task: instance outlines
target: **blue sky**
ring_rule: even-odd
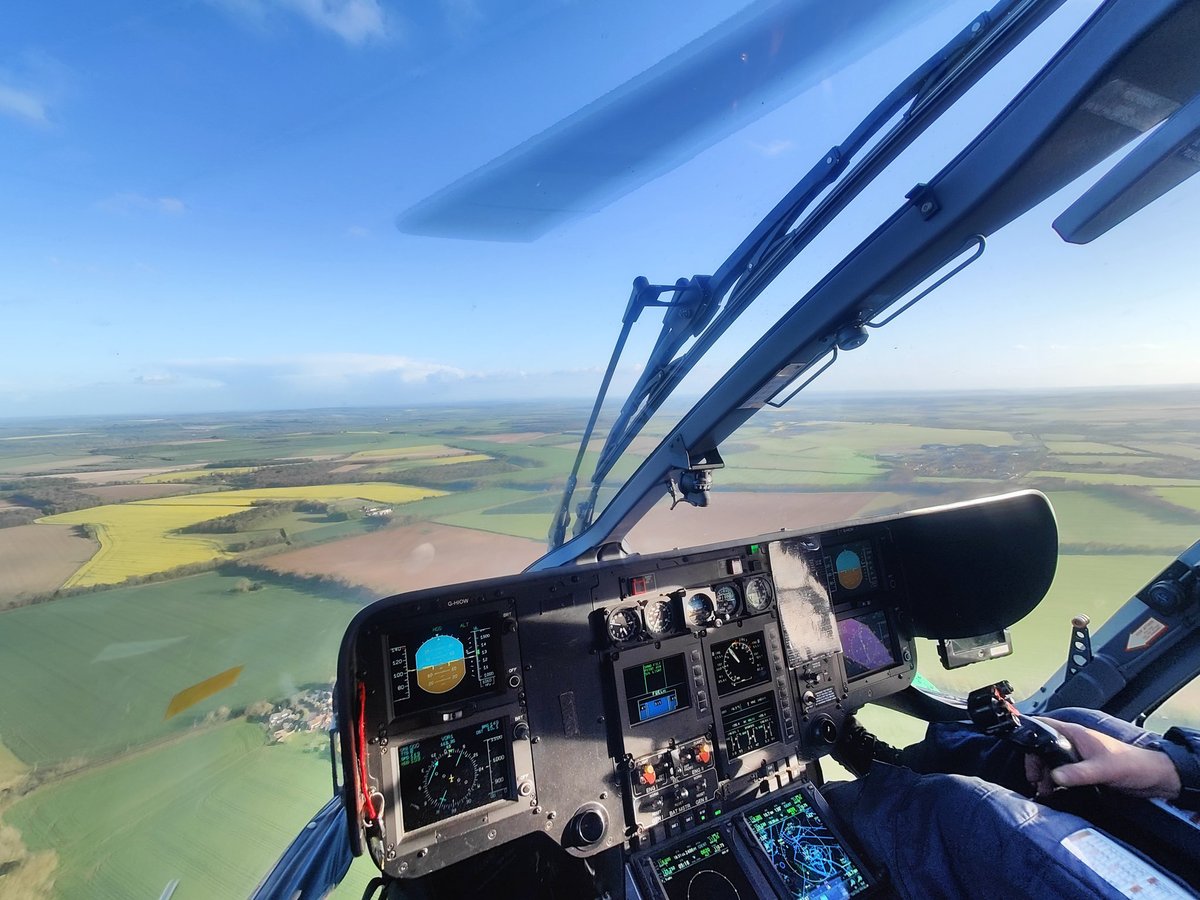
[[[898,2],[884,15],[868,0],[838,4],[856,28],[826,12],[832,50],[775,86],[758,109],[729,110],[673,145],[664,135],[662,159],[537,240],[516,243],[420,237],[396,229],[399,213],[593,103],[604,102],[693,40],[709,40],[738,7],[724,1],[632,3],[339,0],[186,0],[154,2],[8,3],[0,13],[0,267],[0,323],[0,416],[171,412],[592,395],[636,274],[661,282],[713,270],[772,204],[905,73],[983,7],[955,0]],[[1194,307],[1196,185],[1188,184],[1089,248],[1064,247],[1048,224],[1085,186],[1080,183],[995,237],[985,259],[822,378],[824,389],[1041,387],[1200,382],[1200,365],[1185,332]],[[909,187],[932,176],[1038,66],[1092,4],[1071,1],[1026,48],[978,89],[967,109],[937,127],[846,215],[720,345],[687,389],[698,392],[818,275],[895,208]],[[646,314],[618,382],[628,384],[658,325]],[[758,2],[739,14],[751,17],[772,5]]]

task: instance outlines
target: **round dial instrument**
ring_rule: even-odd
[[[698,592],[688,597],[684,604],[684,614],[687,621],[692,627],[705,627],[711,624],[715,617],[715,606],[712,598],[708,593]]]
[[[736,615],[740,606],[740,596],[735,584],[728,583],[717,586],[714,591],[716,613],[721,619],[729,621]]]
[[[627,642],[636,639],[641,629],[641,621],[635,608],[629,607],[619,607],[609,612],[607,619],[607,630],[610,640],[617,643]]]
[[[660,637],[676,629],[675,617],[670,599],[661,597],[656,599],[649,600],[646,604],[643,613],[647,632],[654,637]]]
[[[767,609],[771,604],[773,597],[773,590],[769,580],[763,576],[759,576],[750,580],[746,585],[745,594],[747,607],[753,613],[758,613]]]
[[[762,674],[763,662],[759,649],[745,639],[739,638],[731,642],[724,650],[717,661],[717,668],[732,687],[758,678]]]
[[[475,754],[462,747],[452,746],[436,754],[422,771],[423,789],[428,803],[443,815],[451,815],[462,809],[476,805],[475,793],[479,785],[479,767]]]

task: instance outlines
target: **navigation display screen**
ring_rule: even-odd
[[[502,615],[499,611],[467,616],[458,620],[393,632],[385,637],[385,642],[393,717],[407,716],[440,706],[467,701],[501,691],[504,687],[501,645]]]
[[[779,739],[779,721],[774,691],[770,691],[721,708],[721,721],[725,736],[727,753],[731,760],[773,743]]]
[[[855,596],[873,591],[879,587],[878,565],[873,544],[869,539],[841,545],[836,545],[826,548],[823,555],[823,563],[831,600],[835,605],[847,601]]]
[[[440,736],[400,746],[398,750],[400,796],[405,831],[410,831],[500,799],[512,799],[509,755],[503,718],[498,718],[484,723],[464,727]]]
[[[721,831],[713,830],[666,852],[652,857],[652,866],[670,900],[698,900],[702,898],[742,898],[750,900],[758,896]]]
[[[637,725],[691,707],[691,697],[684,657],[681,653],[623,669],[623,678],[630,725]]]
[[[838,630],[843,650],[843,657],[847,678],[853,680],[897,664],[895,640],[885,610],[874,610],[855,618],[840,619],[837,623]]]
[[[801,791],[776,802],[757,812],[744,814],[742,818],[753,838],[768,860],[768,867],[781,882],[787,896],[802,900],[843,900],[866,891],[871,886],[865,875],[852,860],[843,846]]]

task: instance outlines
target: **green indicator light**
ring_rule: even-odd
[[[723,813],[721,809],[717,809],[713,812],[714,816],[719,816]]]
[[[749,554],[755,554],[759,553],[760,545],[756,544],[749,545]]]

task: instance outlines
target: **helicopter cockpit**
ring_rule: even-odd
[[[579,862],[571,883],[555,882],[557,892],[645,898],[707,896],[850,897],[874,890],[884,875],[842,835],[823,799],[821,766],[856,711],[878,703],[932,722],[966,717],[963,703],[924,689],[917,678],[917,638],[937,641],[943,665],[953,668],[1013,652],[1007,629],[1040,603],[1054,575],[1058,546],[1054,515],[1043,494],[1031,492],[810,530],[757,534],[688,549],[638,556],[622,540],[661,497],[703,508],[723,466],[721,446],[759,410],[780,404],[984,252],[988,236],[1130,141],[1137,147],[1054,222],[1066,240],[1086,243],[1195,172],[1194,146],[1200,73],[1188,48],[1200,34],[1197,3],[1106,3],[981,134],[791,308],[669,432],[615,493],[608,482],[617,460],[703,353],[754,298],[909,141],[1049,12],[1043,4],[1003,4],[974,22],[887,97],[861,127],[810,172],[715,273],[661,286],[635,279],[622,331],[550,534],[551,551],[525,574],[396,596],[364,609],[347,630],[339,660],[337,697],[344,811],[353,851],[369,855],[395,890],[452,892],[487,879],[494,853],[533,842]],[[1180,685],[1191,678],[1200,612],[1196,546],[1148,583],[1094,641],[1082,624],[1060,677],[1022,705],[1030,713],[1076,703],[1136,717],[1151,703],[1148,683]],[[651,305],[665,307],[662,332],[597,456],[587,495],[571,510],[574,488],[628,330]],[[1127,107],[1150,95],[1169,100],[1134,117]],[[507,891],[537,891],[536,865],[528,883],[505,881]]]
[[[1041,494],[1021,493],[988,501],[802,534],[779,532],[727,544],[436,589],[380,602],[358,616],[345,638],[339,672],[344,779],[359,801],[349,811],[356,848],[371,855],[388,876],[417,879],[512,840],[540,834],[579,858],[625,848],[642,896],[684,896],[701,872],[752,888],[751,896],[807,895],[818,887],[855,896],[877,877],[842,843],[827,817],[809,765],[829,753],[850,713],[869,702],[882,702],[911,685],[917,664],[914,636],[953,640],[1002,631],[1040,600],[1053,575],[1057,544],[1053,515]],[[800,830],[820,849],[820,861],[793,858],[791,867],[773,864],[786,855],[785,836]]]

